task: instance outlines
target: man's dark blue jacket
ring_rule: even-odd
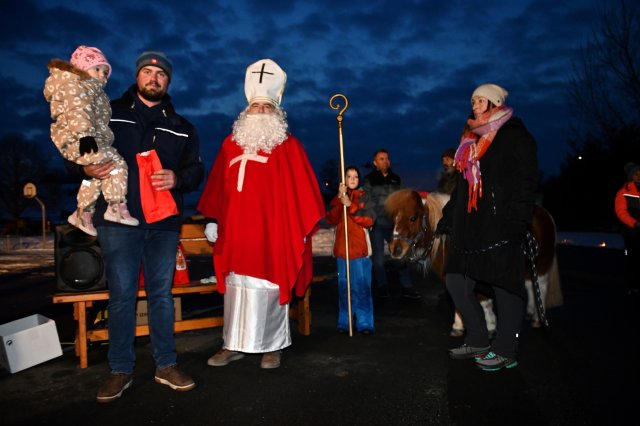
[[[153,107],[146,106],[137,96],[137,86],[133,85],[124,93],[122,97],[111,102],[112,114],[110,125],[115,137],[113,145],[127,163],[129,169],[127,203],[131,215],[140,221],[139,227],[146,229],[171,230],[179,230],[183,219],[183,195],[197,189],[204,177],[204,167],[199,154],[199,138],[193,125],[183,117],[176,113],[168,95],[165,96],[160,104]],[[164,169],[170,169],[176,174],[177,182],[171,192],[180,214],[149,224],[145,222],[140,199],[139,172],[135,154],[151,150],[155,148]],[[96,212],[93,219],[95,226],[126,226],[103,220],[107,205],[102,195],[96,204]],[[81,166],[66,161],[67,167],[72,174],[86,178]]]

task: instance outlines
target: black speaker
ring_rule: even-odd
[[[97,239],[70,225],[61,225],[56,227],[55,238],[55,262],[57,289],[67,292],[89,291],[102,289],[106,288],[106,280],[105,269],[101,251]]]

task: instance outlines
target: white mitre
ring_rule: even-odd
[[[250,65],[246,70],[245,83],[245,95],[248,103],[259,102],[268,102],[275,106],[279,106],[285,87],[287,77],[285,72],[271,59],[262,59]]]

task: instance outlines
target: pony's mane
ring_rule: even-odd
[[[427,196],[425,204],[426,204],[429,214],[429,224],[432,229],[435,229],[438,223],[442,216],[442,210],[444,206],[449,200],[450,196],[446,194],[436,192],[432,192]]]
[[[398,211],[413,203],[417,206],[422,206],[422,199],[420,195],[415,191],[411,189],[401,189],[390,194],[387,198],[385,205],[385,210],[390,217],[394,217]]]

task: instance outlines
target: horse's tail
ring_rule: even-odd
[[[442,236],[436,236],[434,239],[433,245],[428,257],[429,261],[429,268],[437,275],[440,280],[444,281],[444,266],[447,247],[445,234]],[[436,231],[435,230],[439,221],[442,217],[442,210],[451,197],[448,194],[433,192],[428,195],[425,203],[428,213],[429,225],[432,231]]]
[[[561,288],[560,277],[557,259],[555,252],[554,254],[552,265],[548,273],[548,285],[547,292],[545,300],[545,304],[547,308],[552,308],[562,306],[563,302],[563,296]]]

